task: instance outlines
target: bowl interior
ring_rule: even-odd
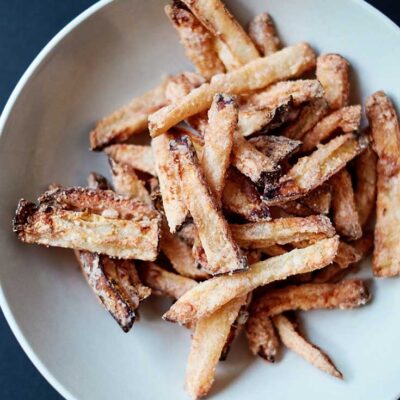
[[[183,382],[190,341],[189,331],[159,319],[171,303],[156,299],[143,307],[142,318],[129,334],[124,334],[100,306],[82,278],[71,251],[20,244],[11,231],[11,221],[18,198],[34,199],[52,182],[68,185],[84,185],[87,174],[94,170],[107,174],[106,157],[88,150],[88,133],[96,120],[160,82],[163,75],[193,68],[185,58],[183,50],[163,11],[164,0],[122,0],[108,3],[71,30],[43,55],[16,99],[5,121],[0,141],[0,248],[2,255],[0,278],[4,310],[17,336],[42,372],[66,397],[84,399],[150,399],[159,398],[184,399]],[[220,399],[264,399],[265,394],[274,399],[286,399],[295,394],[300,398],[317,399],[383,398],[394,399],[400,392],[397,373],[400,368],[400,348],[396,346],[400,323],[394,312],[400,307],[400,279],[370,281],[375,298],[371,305],[356,311],[311,312],[302,316],[310,338],[329,352],[346,377],[344,383],[326,376],[287,351],[282,361],[272,366],[250,356],[243,338],[236,342],[227,361],[219,367],[213,394]],[[398,71],[400,34],[397,27],[371,7],[360,1],[280,0],[232,0],[225,3],[244,25],[257,13],[268,10],[274,17],[283,41],[288,44],[306,40],[320,52],[338,52],[347,58],[353,67],[353,100],[360,101],[375,90],[383,89],[399,104],[400,75]],[[369,266],[365,265],[363,276],[370,277]]]

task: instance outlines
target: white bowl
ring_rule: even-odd
[[[158,83],[163,75],[191,67],[163,11],[163,1],[155,0],[100,1],[72,22],[53,39],[33,62],[13,92],[1,118],[0,166],[1,238],[0,301],[8,322],[25,351],[47,380],[67,399],[184,399],[183,381],[190,338],[187,330],[160,320],[160,316],[169,304],[158,300],[144,308],[141,320],[125,335],[98,303],[82,278],[71,251],[24,245],[17,240],[11,230],[11,221],[18,198],[35,199],[52,181],[68,185],[84,184],[86,175],[93,170],[106,171],[105,156],[88,152],[88,132],[96,120]],[[221,364],[212,393],[218,399],[351,399],[395,399],[399,394],[400,349],[398,345],[400,297],[400,279],[374,280],[372,284],[374,298],[372,304],[355,311],[317,311],[302,315],[310,338],[329,352],[346,377],[340,381],[323,374],[292,353],[286,352],[281,362],[271,365],[250,356],[242,339],[236,342],[227,362]],[[400,31],[391,21],[361,0],[250,0],[233,0],[226,3],[241,22],[246,23],[257,13],[267,10],[274,16],[285,44],[308,40],[319,52],[337,52],[349,59],[354,69],[354,99],[359,101],[374,90],[383,89],[399,104]],[[370,276],[367,265],[365,275]]]

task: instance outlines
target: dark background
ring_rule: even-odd
[[[9,96],[23,73],[37,54],[57,32],[76,16],[95,2],[95,0],[0,0],[0,110],[2,110]],[[0,400],[22,400],[62,399],[41,376],[23,352],[13,335],[0,310]],[[398,24],[400,24],[400,4],[398,0],[370,0],[369,2],[388,16]]]

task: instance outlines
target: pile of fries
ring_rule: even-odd
[[[88,178],[88,187],[65,188],[53,185],[34,204],[23,199],[19,202],[14,222],[14,231],[23,242],[74,249],[85,279],[101,302],[126,333],[132,328],[142,301],[153,295],[171,297],[175,302],[162,318],[192,330],[192,343],[187,366],[186,389],[193,398],[205,397],[212,385],[218,360],[226,360],[231,344],[242,329],[246,333],[250,352],[274,363],[282,344],[325,372],[339,378],[343,376],[327,355],[299,331],[295,310],[348,309],[365,305],[370,298],[366,284],[360,279],[344,279],[374,247],[372,269],[374,276],[388,277],[400,274],[400,134],[398,118],[390,99],[382,91],[371,95],[364,104],[370,127],[361,130],[362,105],[350,105],[349,62],[338,54],[317,55],[306,42],[283,48],[271,17],[265,13],[254,17],[246,32],[219,0],[182,0],[164,8],[197,72],[185,72],[165,78],[161,84],[99,122],[90,135],[91,150],[105,152],[109,158],[113,187],[103,177],[94,173]],[[152,140],[150,146],[132,144],[132,137],[148,131]]]

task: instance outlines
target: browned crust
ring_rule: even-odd
[[[298,310],[331,309],[335,308],[344,309],[348,309],[358,307],[366,304],[370,300],[370,295],[366,286],[362,280],[347,280],[335,284],[327,283],[323,284],[319,283],[308,283],[297,286],[289,286],[282,288],[269,291],[258,300],[253,306],[255,311],[264,310],[268,316],[274,316],[290,310]]]
[[[247,263],[246,259],[242,254],[238,246],[233,242],[228,225],[218,208],[206,184],[197,160],[193,146],[187,136],[183,136],[170,142],[171,149],[175,157],[175,161],[178,165],[182,192],[184,195],[186,205],[191,214],[197,229],[208,260],[207,268],[207,272],[214,274],[229,273],[247,268]]]
[[[164,10],[174,27],[177,31],[181,42],[185,48],[187,57],[192,61],[199,73],[207,79],[218,73],[223,73],[225,69],[215,50],[213,35],[205,28],[191,12],[185,8],[181,2],[174,2],[170,5],[165,6]]]
[[[337,54],[324,54],[317,57],[316,76],[321,83],[325,91],[325,97],[329,104],[330,109],[335,110],[347,106],[349,102],[350,92],[350,77],[349,79],[350,66],[347,60],[343,57]]]
[[[250,37],[256,46],[258,50],[263,56],[267,56],[279,50],[282,46],[276,30],[276,28],[271,16],[267,13],[264,12],[255,16],[249,25],[248,31]]]
[[[92,189],[108,190],[112,189],[111,188],[108,181],[107,180],[104,176],[100,174],[95,172],[91,172],[88,176],[87,180],[88,182],[88,187]],[[57,187],[49,188],[49,190],[55,189],[61,186]]]
[[[355,203],[354,194],[351,177],[348,171],[344,168],[332,177],[330,181],[332,192],[332,203],[333,219],[336,230],[341,235],[351,240],[356,240],[362,236],[362,229]]]
[[[400,217],[399,209],[400,189],[400,131],[398,117],[391,101],[383,92],[376,92],[366,100],[366,111],[370,124],[373,141],[373,147],[378,156],[377,169],[377,197],[376,210],[375,243],[373,257],[373,272],[376,277],[394,276],[400,274],[400,235],[399,231]]]
[[[181,73],[173,76],[169,78],[166,86],[165,93],[166,97],[169,102],[174,102],[190,93],[190,91],[194,89],[204,83],[205,83],[205,79],[200,75],[196,73],[188,71],[185,71]]]
[[[310,209],[316,213],[325,215],[329,213],[331,207],[332,195],[331,188],[329,184],[323,184],[307,194],[307,195],[299,199],[299,202],[303,204]]]
[[[290,200],[294,200],[305,195],[328,180],[332,176],[346,165],[351,160],[363,151],[368,145],[368,138],[362,135],[346,134],[333,139],[325,145],[320,145],[318,149],[309,156],[300,158],[287,174],[280,179],[278,184],[271,188],[268,187],[264,193],[264,197],[268,205],[281,204]]]

